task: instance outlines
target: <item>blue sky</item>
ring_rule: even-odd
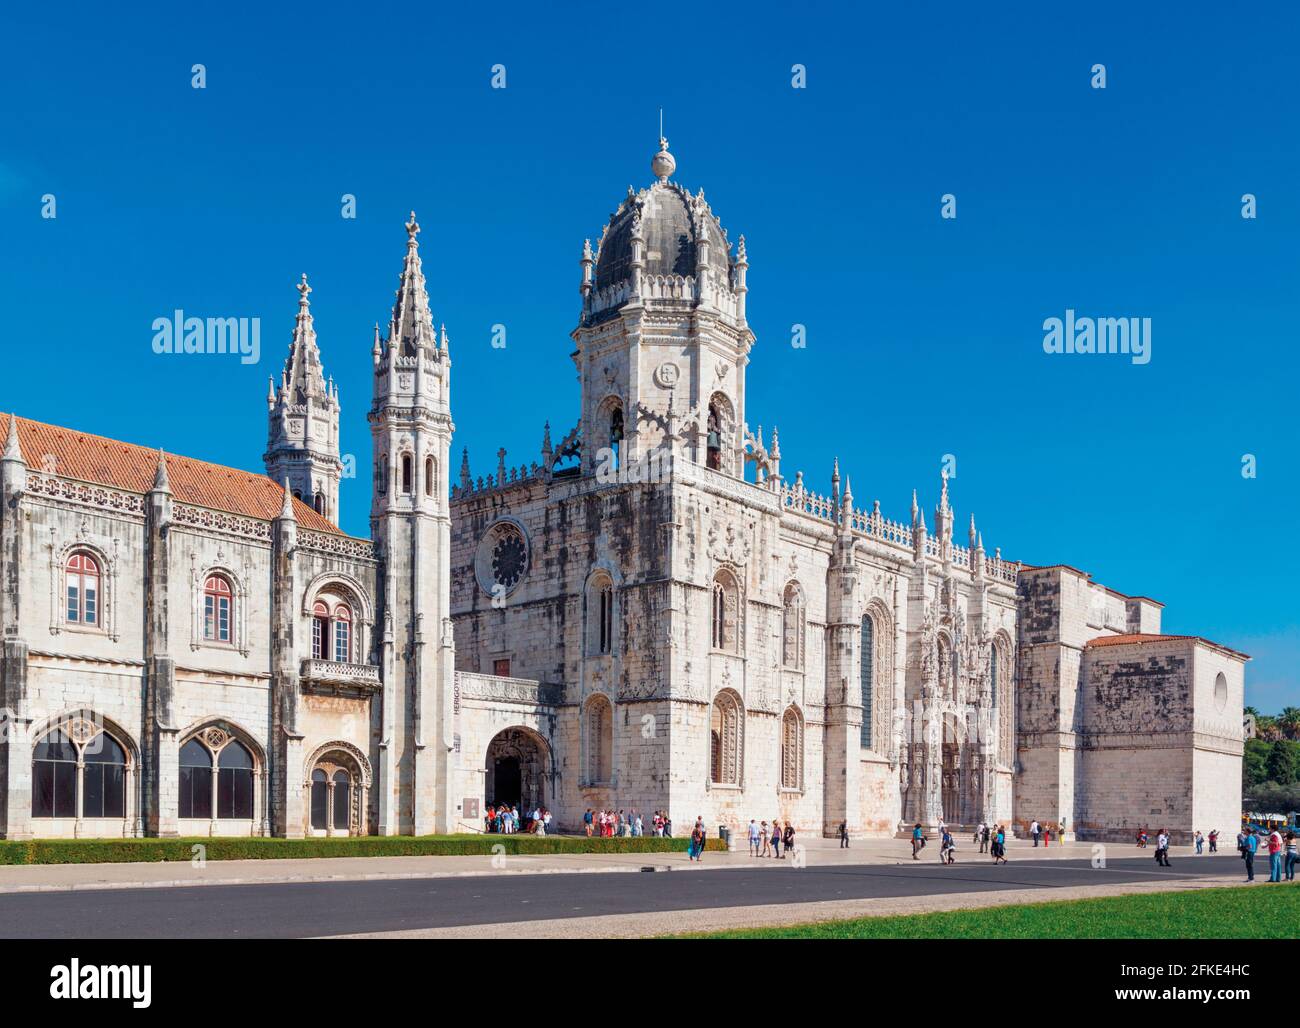
[[[905,518],[913,486],[933,509],[943,453],[958,458],[952,493],[960,536],[973,509],[988,548],[1033,563],[1072,563],[1112,588],[1165,601],[1165,630],[1204,635],[1249,653],[1247,701],[1269,710],[1300,701],[1300,609],[1286,571],[1297,501],[1295,396],[1300,150],[1294,124],[1296,11],[1132,11],[1128,5],[937,5],[885,11],[757,2],[636,12],[598,4],[320,7],[123,10],[96,6],[0,18],[0,293],[4,355],[0,409],[260,471],[267,373],[277,373],[292,329],[298,275],[308,272],[322,357],[343,391],[343,449],[358,456],[359,476],[343,486],[343,527],[367,534],[371,325],[386,323],[403,251],[406,211],[416,209],[435,318],[451,333],[456,447],[469,446],[476,474],[491,470],[500,445],[514,464],[536,459],[546,419],[560,436],[577,420],[572,352],[582,239],[595,238],[630,184],[648,185],[661,106],[682,184],[704,189],[733,241],[743,232],[751,261],[749,315],[758,339],[748,373],[748,421],[780,426],[784,471],[825,490],[833,456],[852,478],[856,502]],[[178,307],[195,315],[260,317],[263,361],[155,356],[150,323]],[[1044,355],[1042,321],[1069,308],[1083,315],[1151,317],[1153,358],[1145,367],[1118,356]],[[1240,217],[1242,193],[1258,196],[1258,218]],[[957,219],[939,218],[942,194],[957,196]],[[342,194],[357,196],[357,219],[339,217]],[[190,88],[192,64],[207,66],[207,89]],[[1106,64],[1107,89],[1090,88],[1093,64]],[[791,89],[792,64],[807,67],[807,89]],[[492,65],[505,65],[507,89],[490,89]],[[508,327],[504,351],[489,345],[494,323]],[[57,197],[57,219],[40,217],[44,193]],[[790,347],[794,323],[807,326],[807,348]],[[1245,453],[1258,459],[1256,479],[1240,474]]]

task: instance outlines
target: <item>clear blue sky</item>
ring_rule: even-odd
[[[1135,11],[1132,4],[892,5],[888,11],[753,2],[644,10],[597,4],[388,5],[129,9],[100,5],[0,15],[0,193],[1,409],[259,471],[266,437],[264,392],[290,340],[299,274],[309,272],[320,348],[343,393],[343,450],[358,455],[359,477],[343,486],[343,527],[367,534],[371,325],[387,322],[411,207],[418,212],[434,314],[451,332],[457,440],[484,474],[503,444],[513,464],[536,459],[545,419],[561,436],[578,417],[569,333],[578,317],[579,253],[631,185],[647,185],[661,106],[682,184],[705,190],[733,240],[745,233],[751,262],[749,313],[758,338],[748,376],[748,421],[780,426],[784,470],[824,490],[837,455],[859,502],[905,518],[913,486],[933,509],[942,454],[955,454],[958,536],[973,508],[988,548],[1033,563],[1072,563],[1116,589],[1164,600],[1166,631],[1204,635],[1250,653],[1247,700],[1269,711],[1300,700],[1300,619],[1288,540],[1300,496],[1295,473],[1300,148],[1296,141],[1295,10]],[[261,318],[263,362],[155,356],[150,324],[179,306],[193,315]],[[1141,368],[1120,357],[1044,355],[1042,321],[1070,309],[1096,316],[1151,317],[1154,359]],[[957,195],[957,220],[940,220],[941,194]],[[1090,89],[1091,66],[1106,64],[1107,89]],[[342,194],[357,196],[358,218],[339,217]],[[793,323],[807,325],[807,349],[789,346]],[[207,89],[190,88],[192,64],[207,66]],[[792,64],[807,66],[807,89],[790,88]],[[1258,196],[1258,219],[1239,216],[1246,192]],[[505,64],[507,89],[490,89],[492,64]],[[506,350],[490,348],[492,324],[507,326]],[[57,220],[40,218],[44,193],[57,196]],[[1258,478],[1242,479],[1244,453],[1258,458]]]

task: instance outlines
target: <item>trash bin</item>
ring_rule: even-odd
[[[718,829],[719,838],[723,841],[728,851],[735,851],[737,847],[737,843],[729,826],[724,825],[720,825]]]

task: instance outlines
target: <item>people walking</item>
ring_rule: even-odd
[[[782,858],[781,849],[782,836],[780,822],[774,819],[772,829],[772,835],[771,839],[772,847],[772,856],[778,859]]]
[[[1197,854],[1201,855],[1203,852],[1204,837],[1198,829],[1195,834],[1194,840]]]
[[[759,828],[755,820],[751,819],[748,829],[748,836],[750,856],[759,856],[760,836]]]
[[[1288,831],[1285,837],[1285,877],[1287,881],[1294,881],[1296,864],[1299,855],[1296,836],[1293,831]]]
[[[1242,857],[1246,863],[1247,882],[1254,882],[1254,860],[1258,847],[1258,840],[1256,834],[1252,831],[1245,834],[1242,846]]]
[[[1041,832],[1041,827],[1038,821],[1035,819],[1031,822],[1030,829],[1030,834],[1033,842],[1033,846],[1037,848],[1039,844],[1039,840]]]
[[[916,823],[912,833],[912,859],[919,860],[919,854],[925,843],[922,827],[920,823]]]
[[[761,823],[761,839],[762,847],[759,856],[766,857],[770,855],[771,850],[769,840],[769,831],[767,822],[764,819]]]
[[[995,865],[998,863],[1007,863],[1007,859],[1005,856],[1005,830],[1003,826],[998,826],[992,840],[992,853]]]
[[[945,829],[941,838],[940,861],[944,864],[950,864],[954,863],[955,841],[951,833]]]
[[[849,848],[849,836],[846,822],[842,821],[839,827],[840,848]]]
[[[1170,838],[1165,829],[1161,828],[1157,835],[1155,857],[1157,864],[1165,867],[1169,867],[1168,852],[1170,842]]]
[[[980,846],[979,853],[988,853],[989,849],[991,830],[989,824],[981,824],[980,829]]]
[[[1220,834],[1217,829],[1211,831],[1208,836],[1209,848],[1209,852],[1212,854],[1217,853],[1217,842]]]
[[[786,853],[792,855],[794,848],[795,830],[792,823],[786,820],[783,836],[783,843]]]

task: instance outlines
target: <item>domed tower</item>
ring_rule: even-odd
[[[705,200],[703,188],[695,195],[671,179],[677,165],[663,137],[651,165],[655,181],[637,193],[632,188],[607,223],[594,256],[588,240],[582,251],[582,318],[572,334],[582,394],[583,470],[594,474],[616,453],[619,462],[671,450],[676,455],[740,478],[743,473],[744,371],[754,338],[745,318],[746,262],[743,236],[734,256],[725,230]]]
[[[340,457],[339,426],[340,404],[336,387],[324,375],[308,298],[311,291],[305,273],[297,287],[301,297],[289,353],[278,385],[272,377],[268,397],[268,446],[264,459],[267,475],[280,484],[287,480],[294,495],[337,523],[340,485],[343,467]]]

